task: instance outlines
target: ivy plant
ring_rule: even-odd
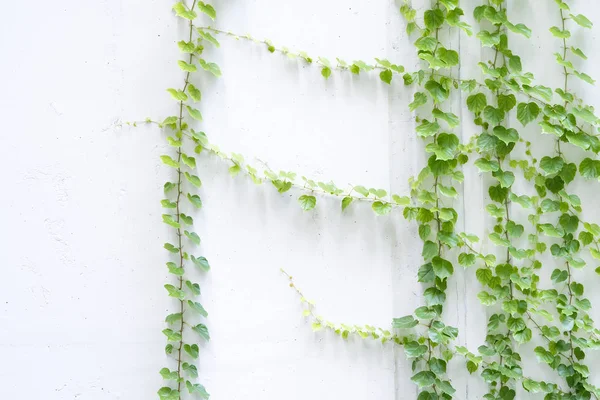
[[[436,0],[419,12],[404,0],[398,10],[421,64],[413,71],[385,58],[350,61],[314,56],[247,35],[240,35],[204,24],[217,18],[214,6],[195,0],[190,4],[180,0],[173,7],[174,15],[188,26],[187,35],[177,43],[182,55],[177,62],[184,79],[182,87],[166,89],[176,104],[176,113],[161,120],[146,119],[166,132],[171,152],[160,157],[173,176],[164,186],[162,221],[171,229],[171,240],[164,244],[171,260],[166,265],[171,278],[164,288],[177,306],[165,319],[166,352],[172,361],[159,371],[165,382],[157,393],[161,400],[180,400],[184,392],[208,400],[209,395],[199,378],[198,360],[202,344],[211,338],[204,320],[208,313],[199,301],[200,284],[189,280],[188,267],[208,272],[210,262],[197,252],[202,240],[193,229],[195,213],[202,205],[196,159],[208,153],[228,164],[231,177],[243,175],[257,184],[265,183],[281,194],[294,189],[299,207],[308,212],[316,208],[320,196],[339,198],[341,211],[366,203],[382,219],[398,208],[404,219],[416,225],[422,245],[417,280],[423,286],[422,303],[410,314],[393,318],[389,328],[334,323],[315,313],[315,304],[307,300],[287,272],[283,271],[305,306],[303,312],[315,331],[329,329],[344,339],[355,338],[378,341],[387,346],[400,346],[412,365],[411,381],[418,387],[417,400],[458,399],[447,366],[452,359],[460,358],[471,379],[479,379],[487,384],[486,400],[513,400],[520,388],[547,400],[583,400],[600,398],[600,389],[591,382],[592,371],[586,363],[587,353],[600,347],[600,333],[591,316],[592,305],[578,270],[592,267],[591,260],[600,259],[600,224],[582,219],[583,203],[570,184],[579,177],[595,185],[600,178],[599,117],[569,86],[572,78],[594,85],[594,79],[577,67],[588,56],[570,40],[574,32],[593,27],[587,16],[573,12],[566,0],[556,0],[544,6],[556,8],[558,25],[548,26],[547,36],[556,39],[556,67],[565,78],[554,88],[539,83],[533,73],[524,70],[522,59],[509,45],[515,34],[530,39],[533,31],[524,23],[508,17],[505,0],[483,0],[471,10],[462,9],[459,0]],[[197,104],[204,99],[199,87],[192,83],[192,76],[206,74],[221,76],[220,66],[203,57],[204,46],[219,46],[222,36],[260,45],[268,52],[314,66],[325,80],[337,73],[377,74],[383,86],[398,84],[413,92],[409,108],[416,120],[414,135],[423,141],[427,160],[422,170],[410,180],[410,193],[392,193],[365,184],[341,187],[329,180],[317,181],[293,171],[274,171],[264,162],[259,168],[248,163],[242,154],[224,152],[198,129],[203,117]],[[472,350],[456,344],[460,330],[443,322],[450,279],[459,267],[474,275],[480,285],[477,296],[482,306],[489,309],[485,341]],[[485,248],[480,237],[457,229],[460,213],[453,205],[460,198],[465,168],[476,169],[488,181],[486,212],[490,216]],[[490,48],[489,59],[478,63],[484,80],[455,78],[455,67],[475,60],[463,60],[442,31],[474,36],[483,48]],[[459,97],[478,131],[465,143],[457,133],[462,123],[448,99]],[[525,358],[535,359],[547,374],[543,381],[531,378],[522,367]],[[531,143],[547,136],[554,141],[554,150],[536,158]],[[563,150],[568,145],[577,150],[578,158],[568,158]],[[472,14],[477,26],[470,26],[463,18],[466,13]],[[541,263],[543,256],[551,259],[551,265]],[[521,346],[534,340],[537,346]],[[531,190],[521,192],[516,187],[527,187]]]

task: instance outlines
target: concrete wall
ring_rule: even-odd
[[[35,1],[5,3],[0,33],[3,123],[0,150],[4,194],[1,199],[2,245],[0,292],[0,380],[3,398],[58,400],[152,399],[162,382],[158,370],[165,365],[163,319],[173,305],[164,292],[167,230],[160,220],[163,182],[171,177],[158,158],[168,149],[158,128],[122,128],[119,122],[171,115],[176,107],[164,89],[181,85],[176,42],[186,29],[170,12],[171,1],[63,0],[57,2]],[[303,212],[296,203],[297,190],[281,195],[268,185],[256,186],[242,176],[230,179],[225,164],[213,156],[201,156],[198,167],[204,208],[194,216],[212,270],[203,280],[202,301],[209,313],[210,344],[202,348],[198,370],[213,399],[313,399],[384,400],[417,398],[402,349],[356,340],[345,342],[327,332],[312,333],[301,314],[301,305],[279,269],[285,268],[328,320],[388,327],[392,318],[408,314],[421,302],[416,273],[420,263],[420,243],[415,226],[408,224],[397,211],[386,217],[375,217],[367,204],[357,204],[341,215],[338,200],[320,197],[315,212]],[[373,73],[357,77],[335,73],[325,82],[317,68],[267,52],[266,47],[220,37],[222,47],[206,53],[224,71],[221,80],[201,74],[203,130],[224,150],[267,161],[271,168],[296,171],[311,178],[385,188],[395,193],[407,193],[407,178],[419,171],[424,163],[423,145],[414,135],[414,116],[407,110],[413,93],[396,80],[388,87]],[[272,0],[234,1],[217,1],[217,27],[273,40],[276,44],[335,59],[387,58],[411,69],[418,64],[395,2],[358,0],[289,2]],[[552,55],[560,45],[547,30],[560,21],[555,6],[512,0],[509,6],[511,16],[534,29],[533,41],[516,40],[515,49],[524,56],[524,68],[535,73],[542,83],[552,84],[562,77]],[[476,349],[485,336],[486,312],[475,297],[480,288],[471,271],[458,271],[451,281],[446,320],[461,330],[460,343]],[[484,235],[490,224],[484,212],[486,182],[473,169],[465,169],[464,200],[454,206],[470,213],[460,221],[465,230]],[[488,59],[475,39],[453,34],[445,38],[469,62],[456,72],[462,77],[481,77],[475,61]],[[450,371],[460,399],[480,399],[485,386],[467,377],[461,361]],[[595,28],[591,33],[575,32],[575,40],[590,57],[583,69],[593,75],[598,59]],[[466,121],[459,133],[465,140],[475,132],[459,93],[451,100],[452,110]],[[592,18],[599,9],[594,0],[579,0],[575,6]],[[593,218],[594,189],[577,184],[590,210],[586,217]],[[589,103],[597,103],[597,89],[573,83]],[[526,372],[541,378],[548,374],[533,361]],[[463,8],[471,10],[477,2],[468,0]],[[535,149],[552,149],[549,140]]]

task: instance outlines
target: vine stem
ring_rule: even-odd
[[[242,39],[263,44],[269,47],[269,52],[278,52],[285,55],[301,56],[308,64],[312,64],[312,59],[306,55],[293,52],[283,48],[278,48],[272,45],[270,41],[255,39],[248,35],[239,35],[230,31],[222,30],[208,26],[203,26],[198,29],[206,30],[214,33],[231,37],[237,39]],[[456,84],[460,84],[468,82],[472,82],[481,89],[488,90],[487,85],[474,79],[470,80],[465,80],[437,72],[433,69],[431,76],[449,79]],[[520,91],[508,86],[505,91],[511,92],[517,96],[521,96],[525,97],[529,100],[535,102],[543,108],[546,106],[553,106],[550,102],[543,101],[529,94]],[[577,132],[590,137],[595,137],[600,136],[600,134],[594,134],[586,131],[583,126],[575,125]],[[388,68],[378,65],[368,65],[368,70],[385,70]],[[337,64],[336,69],[349,72],[350,68],[346,64]],[[407,74],[412,74],[416,71],[410,72],[406,71]],[[391,70],[393,74],[397,74],[397,71]]]
[[[177,162],[179,166],[177,169],[178,180],[177,184],[176,213],[177,213],[176,220],[178,224],[177,232],[179,252],[179,266],[183,271],[184,264],[184,260],[182,240],[182,233],[180,217],[180,203],[182,191],[182,171],[180,166],[182,155],[181,144],[177,151]],[[177,387],[179,399],[181,400],[182,372],[181,373],[182,365],[183,333],[185,324],[184,317],[184,300],[180,300],[180,304],[181,322],[179,330],[180,337],[177,360],[177,367],[178,383]],[[183,131],[183,111],[184,103],[182,99],[179,103],[179,119],[178,124],[180,133]],[[186,90],[189,83],[190,72],[186,71],[183,92]],[[192,20],[189,21],[189,41],[191,41],[194,27]],[[183,276],[179,276],[179,290],[183,290]],[[188,62],[191,64],[193,60],[193,54],[190,52]],[[197,0],[193,0],[191,11],[195,8]]]

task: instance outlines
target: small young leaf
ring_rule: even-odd
[[[179,67],[184,71],[187,72],[193,72],[197,71],[197,69],[196,65],[190,64],[182,60],[179,60],[178,63]]]
[[[341,206],[343,211],[352,203],[353,199],[352,197],[348,196],[347,196],[343,198]]]
[[[221,76],[221,71],[218,65],[214,63],[207,62],[203,59],[199,59],[199,63],[202,68],[207,71],[212,73],[214,76],[219,77]]]
[[[175,168],[179,168],[180,165],[179,164],[176,160],[173,160],[170,156],[166,155],[161,155],[160,157],[163,163],[171,167]]]
[[[184,344],[183,347],[184,351],[191,357],[194,359],[197,359],[199,355],[199,349],[198,345],[194,344],[190,345],[188,344]]]
[[[411,315],[400,318],[394,318],[393,321],[392,325],[394,328],[401,329],[409,329],[414,327],[418,325],[418,321],[414,319],[412,315]]]
[[[200,303],[189,300],[188,299],[187,303],[190,308],[198,313],[203,316],[207,318],[208,314],[204,308]]]
[[[517,119],[521,122],[524,127],[530,122],[536,119],[540,112],[540,108],[537,104],[533,102],[527,103],[520,103],[517,107]]]
[[[207,341],[211,340],[210,339],[210,337],[207,326],[203,324],[198,324],[191,328],[195,331],[195,332],[199,334],[201,337]]]
[[[187,196],[188,200],[197,208],[201,208],[202,206],[202,202],[201,198],[197,195],[192,195],[188,193]]]
[[[199,245],[201,240],[198,234],[194,232],[190,232],[186,230],[185,229],[184,233],[190,240],[191,241],[197,245]]]
[[[374,212],[378,215],[384,215],[389,214],[392,209],[392,205],[389,203],[380,201],[376,201],[372,204],[372,208]]]
[[[202,101],[201,100],[201,94],[200,90],[196,88],[193,84],[189,83],[187,87],[188,94],[189,94],[192,99],[196,102]]]
[[[198,4],[199,9],[213,20],[215,20],[216,16],[216,12],[212,5],[199,1]]]
[[[386,83],[389,84],[391,84],[392,78],[392,72],[390,69],[386,69],[379,74],[381,80]]]
[[[210,270],[210,265],[208,261],[205,257],[201,256],[196,258],[196,257],[192,255],[190,257],[192,261],[196,266],[200,268],[206,272]]]
[[[313,209],[316,205],[316,200],[315,196],[305,195],[301,195],[298,200],[303,210],[308,211]]]
[[[579,25],[585,28],[591,29],[593,26],[593,24],[588,18],[581,14],[576,15],[570,14],[571,18]]]
[[[476,114],[477,114],[484,110],[484,109],[487,105],[487,99],[484,93],[478,93],[476,94],[470,95],[467,99],[467,106],[469,110],[470,111]]]

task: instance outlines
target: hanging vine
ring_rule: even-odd
[[[175,368],[165,367],[159,371],[165,381],[174,381],[174,386],[162,386],[157,393],[162,400],[180,400],[184,390],[207,400],[210,396],[202,384],[193,382],[199,375],[196,363],[199,357],[200,349],[197,338],[208,341],[210,337],[207,325],[198,322],[198,317],[207,317],[207,311],[195,298],[201,294],[200,285],[187,278],[187,260],[204,272],[211,268],[206,257],[192,255],[188,249],[200,245],[201,240],[198,234],[192,230],[194,221],[192,216],[184,212],[191,207],[197,209],[202,207],[201,197],[192,191],[201,187],[201,180],[196,174],[196,159],[186,150],[193,143],[195,153],[201,153],[205,135],[191,128],[191,124],[202,119],[200,111],[194,107],[194,103],[201,101],[201,92],[191,81],[191,75],[198,71],[198,66],[216,76],[220,76],[220,68],[215,64],[202,59],[203,45],[207,40],[202,30],[196,28],[194,21],[198,16],[197,9],[214,20],[216,13],[213,7],[200,1],[194,0],[189,8],[184,2],[178,2],[173,7],[176,15],[188,24],[188,38],[177,43],[186,60],[179,60],[178,65],[184,73],[184,83],[181,89],[170,88],[166,90],[178,104],[178,111],[177,115],[167,117],[161,124],[169,133],[167,140],[168,144],[175,149],[175,158],[167,154],[160,157],[165,165],[175,170],[175,181],[163,184],[166,197],[160,204],[169,212],[162,215],[162,220],[175,231],[175,243],[165,243],[164,247],[175,260],[167,262],[168,272],[175,277],[175,284],[169,283],[165,285],[168,295],[178,301],[177,312],[169,314],[165,320],[168,326],[163,332],[168,342],[164,351],[174,359]]]
[[[167,383],[157,393],[162,400],[181,400],[184,389],[206,400],[210,397],[204,386],[196,382],[201,341],[210,339],[207,326],[200,320],[208,315],[199,301],[200,285],[189,280],[188,261],[206,273],[210,268],[207,258],[190,254],[200,243],[200,236],[192,230],[194,220],[189,210],[202,208],[201,197],[194,191],[201,187],[193,154],[208,153],[228,163],[230,175],[244,174],[257,184],[269,182],[280,194],[296,188],[300,207],[308,212],[316,207],[318,195],[339,198],[342,212],[353,203],[367,202],[377,215],[384,216],[399,208],[405,220],[417,223],[424,263],[418,269],[418,281],[424,285],[422,304],[409,315],[393,319],[391,328],[333,323],[315,313],[315,305],[307,300],[288,274],[283,271],[305,306],[303,315],[311,320],[313,330],[328,329],[345,339],[353,336],[401,347],[412,362],[412,380],[419,389],[418,400],[452,399],[456,391],[447,372],[448,362],[455,357],[463,357],[467,371],[488,384],[485,399],[514,400],[519,386],[530,393],[542,393],[545,399],[599,399],[600,389],[589,383],[590,369],[584,362],[587,351],[600,347],[600,333],[588,312],[593,308],[575,271],[588,267],[587,256],[600,259],[600,225],[581,220],[582,200],[568,187],[577,177],[598,180],[600,173],[599,117],[569,87],[571,76],[593,85],[594,79],[576,69],[573,57],[586,60],[583,50],[569,44],[570,29],[591,28],[593,23],[582,14],[573,14],[564,0],[555,0],[558,24],[548,30],[561,44],[555,56],[565,81],[555,89],[537,83],[533,73],[524,71],[520,56],[509,48],[509,39],[514,33],[530,39],[532,30],[523,23],[508,20],[505,0],[485,0],[472,11],[479,30],[466,23],[458,0],[435,0],[421,15],[406,1],[399,9],[423,67],[413,72],[384,58],[375,58],[375,63],[316,57],[262,40],[195,23],[199,18],[217,18],[213,6],[196,0],[189,5],[180,0],[172,7],[177,17],[188,25],[188,36],[177,43],[185,59],[177,62],[185,77],[181,89],[166,89],[177,103],[177,114],[160,121],[148,120],[168,132],[167,141],[174,153],[160,156],[165,165],[172,168],[174,179],[164,184],[163,221],[173,229],[175,242],[163,245],[173,259],[166,264],[174,280],[164,287],[177,303],[177,310],[166,317],[167,352],[173,363],[159,371]],[[422,139],[429,159],[418,175],[412,179],[409,195],[394,194],[368,185],[350,185],[343,189],[331,181],[316,181],[291,171],[274,171],[264,162],[262,169],[248,164],[242,154],[222,152],[204,133],[191,128],[202,120],[202,113],[193,105],[203,99],[199,88],[192,83],[192,75],[201,70],[220,76],[219,66],[202,58],[205,45],[219,46],[219,35],[263,45],[267,51],[316,65],[326,80],[335,72],[357,74],[375,72],[387,86],[398,76],[407,90],[413,90],[413,101],[408,105],[417,122],[414,134]],[[476,350],[454,345],[460,331],[444,323],[443,312],[450,280],[459,266],[474,274],[482,287],[477,296],[483,306],[491,308],[486,339]],[[465,168],[474,168],[486,177],[490,202],[485,209],[493,221],[487,239],[494,247],[489,253],[481,250],[480,237],[456,229],[459,214],[453,205],[460,197]],[[446,34],[475,34],[482,47],[491,49],[489,61],[479,63],[485,80],[454,78],[454,67],[471,60],[461,60],[458,51],[447,46]],[[465,144],[455,132],[462,125],[449,99],[463,101],[479,131]],[[533,357],[554,371],[551,381],[538,381],[523,373],[523,357]],[[532,150],[532,140],[540,140],[541,135],[555,135],[555,152],[537,159]],[[553,287],[543,287],[545,269],[539,259],[550,254],[555,265],[549,277]],[[561,146],[569,142],[586,156],[577,163],[568,160]],[[536,339],[540,344],[528,355],[520,345]],[[518,181],[534,190],[535,196],[517,192]],[[515,117],[521,126],[510,126],[511,116]]]

